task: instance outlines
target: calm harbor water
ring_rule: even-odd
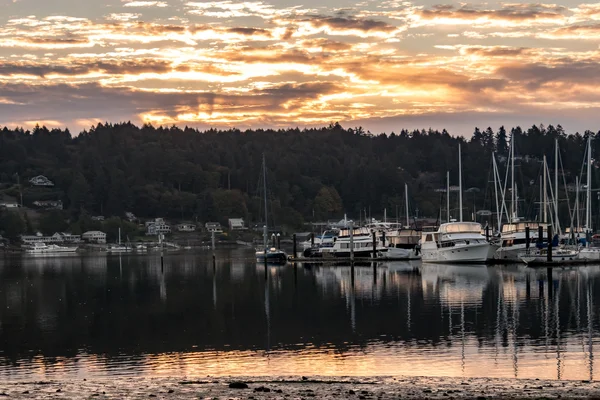
[[[0,260],[0,376],[4,379],[48,379],[123,376],[179,376],[198,377],[226,375],[357,375],[364,376],[397,375],[571,379],[596,379],[594,356],[600,340],[600,267],[586,266],[549,272],[517,265],[504,267],[428,265],[394,262],[358,267],[301,266],[265,267],[254,262],[252,252],[241,249],[218,252],[214,271],[210,253],[166,254],[162,269],[159,255],[132,256],[14,257]]]

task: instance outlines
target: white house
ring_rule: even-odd
[[[81,235],[81,238],[85,241],[91,243],[105,244],[106,242],[106,233],[99,231],[87,231]]]
[[[243,218],[233,218],[229,219],[229,229],[232,230],[241,230],[245,229],[244,221]]]
[[[146,222],[146,236],[154,236],[160,234],[164,234],[171,233],[171,227],[165,222],[163,218],[155,218],[154,221],[150,221]]]
[[[52,236],[45,236],[39,232],[35,235],[22,235],[21,239],[24,244],[30,245],[36,243],[54,244],[61,243],[79,243],[81,240],[81,236],[63,232],[53,234]]]
[[[0,203],[0,207],[9,208],[20,208],[21,206],[20,204],[12,202],[2,202],[4,203]]]
[[[42,175],[38,175],[38,176],[31,178],[29,181],[32,185],[37,186],[54,186],[54,183],[51,181],[46,177]]]
[[[180,232],[194,232],[196,229],[196,225],[191,223],[182,223],[178,225],[177,226],[177,230]]]
[[[222,233],[223,231],[220,223],[218,222],[207,222],[205,225],[207,231],[211,233],[213,232],[218,233]]]
[[[48,200],[44,201],[34,201],[33,204],[38,207],[46,209],[54,209],[61,210],[63,209],[63,205],[62,200]]]

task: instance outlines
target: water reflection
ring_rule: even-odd
[[[402,375],[475,376],[568,379],[594,379],[594,351],[599,332],[593,304],[597,303],[600,267],[590,266],[555,270],[531,269],[522,266],[488,267],[481,265],[460,266],[394,262],[356,266],[266,266],[254,263],[252,255],[239,251],[218,253],[214,267],[211,254],[166,254],[161,262],[160,254],[109,256],[81,256],[54,258],[8,258],[0,262],[0,375],[14,379],[41,378],[50,376],[175,375],[239,374],[272,375]]]

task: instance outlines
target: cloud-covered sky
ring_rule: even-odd
[[[154,1],[0,0],[0,126],[30,126],[67,127],[76,132],[99,122],[127,121],[165,125],[228,128],[287,127],[323,125],[338,121],[345,127],[361,126],[374,132],[389,132],[407,128],[447,128],[452,134],[471,135],[473,127],[560,124],[569,132],[600,129],[600,3],[457,2],[372,0],[351,3],[339,0],[295,2],[288,0],[245,1],[226,0],[204,1],[172,0]]]

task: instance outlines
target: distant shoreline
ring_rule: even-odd
[[[74,399],[102,399],[113,398],[130,399],[167,398],[180,399],[228,398],[249,399],[366,399],[433,398],[445,399],[522,398],[532,399],[543,398],[591,398],[600,396],[600,381],[571,381],[520,379],[422,377],[240,377],[206,377],[202,378],[156,378],[122,377],[99,379],[73,379],[38,381],[11,381],[0,383],[0,394],[13,399],[41,399],[51,398]],[[241,388],[229,387],[232,382],[238,383],[233,385]]]

